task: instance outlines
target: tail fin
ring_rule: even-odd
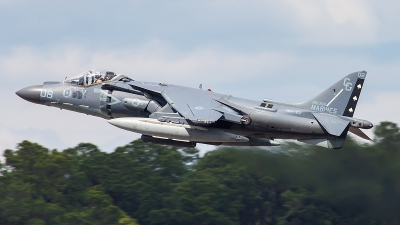
[[[367,72],[365,71],[361,71],[352,73],[343,78],[329,88],[324,91],[314,98],[306,102],[296,104],[298,107],[315,111],[345,116],[349,117],[353,117],[359,98]]]

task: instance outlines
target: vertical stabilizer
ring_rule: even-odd
[[[367,72],[365,71],[361,71],[352,73],[346,76],[330,87],[312,99],[306,102],[296,104],[298,107],[319,112],[345,116],[349,117],[353,117],[360,95]]]

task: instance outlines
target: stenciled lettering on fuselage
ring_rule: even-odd
[[[313,101],[311,106],[311,110],[316,111],[322,112],[326,112],[332,114],[337,114],[337,108],[328,107],[326,103],[324,102]]]
[[[62,94],[64,98],[72,98],[79,99],[86,98],[87,90],[88,89],[76,87],[70,87],[65,89],[64,89]]]
[[[302,113],[302,112],[298,110],[286,109],[285,111],[289,113],[298,114],[296,115],[301,115]]]

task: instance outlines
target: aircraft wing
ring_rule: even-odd
[[[161,84],[150,88],[144,85],[129,84],[135,89],[155,95],[159,95],[174,109],[183,117],[197,124],[209,124],[214,123],[220,119],[222,119],[236,123],[241,123],[241,119],[243,116],[234,107],[230,107],[228,103],[224,100],[224,95],[202,90],[170,85]]]
[[[220,103],[224,95],[216,94],[210,92],[199,90],[183,90],[179,88],[172,87],[166,91],[163,91],[161,94],[168,103],[177,111],[184,117],[190,120],[194,123],[201,124],[209,124],[214,123],[220,119],[223,119],[232,122],[240,124],[243,116],[233,108],[228,105]]]
[[[196,123],[203,123],[207,124],[212,123],[216,121],[222,117],[222,113],[218,111],[214,110],[221,104],[215,101],[212,96],[206,95],[205,96],[197,93],[190,93],[190,95],[185,94],[181,94],[178,92],[162,92],[161,94],[168,103],[177,111],[184,117]]]

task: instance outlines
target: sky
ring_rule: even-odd
[[[400,109],[400,28],[399,1],[345,0],[292,0],[270,1],[261,0],[143,1],[97,1],[0,0],[0,92],[3,103],[0,112],[0,152],[5,149],[14,149],[23,139],[39,143],[48,148],[62,150],[82,142],[89,142],[99,146],[100,150],[111,151],[141,136],[107,124],[106,120],[55,108],[32,104],[18,97],[15,92],[27,86],[41,84],[45,81],[58,81],[91,69],[106,69],[129,76],[135,80],[162,82],[194,87],[203,86],[216,92],[261,101],[265,98],[292,103],[305,101],[318,94],[348,74],[365,69],[368,73],[354,117],[365,119],[377,124],[382,121],[390,121],[400,124],[398,113]],[[208,150],[212,148],[200,145],[201,149]]]

